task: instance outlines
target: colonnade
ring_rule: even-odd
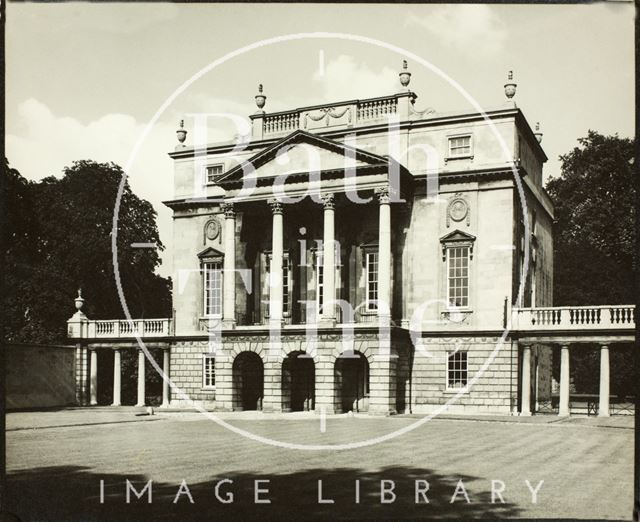
[[[272,253],[269,278],[270,293],[269,298],[269,321],[274,326],[281,325],[283,321],[283,284],[284,244],[284,205],[276,199],[270,199],[268,203],[272,214]],[[375,191],[379,204],[378,291],[378,315],[390,316],[391,290],[391,215],[389,189],[382,186]],[[336,194],[326,193],[321,196],[323,208],[323,303],[334,303],[336,294],[335,273],[335,204]],[[231,203],[223,203],[222,208],[225,215],[225,238],[224,274],[233,274],[236,264],[235,260],[236,244],[235,206]],[[235,277],[225,277],[223,281],[223,325],[228,328],[236,325],[235,312],[236,292]],[[336,306],[325,305],[321,311],[321,321],[326,326],[333,326],[336,322]]]
[[[610,416],[610,375],[609,346],[603,343],[600,347],[600,371],[598,416],[605,417]],[[568,416],[570,412],[570,344],[562,344],[560,348],[560,392],[558,416]],[[531,345],[524,343],[522,352],[521,375],[521,408],[520,415],[526,416],[531,415]]]
[[[89,346],[88,350],[90,359],[89,364],[89,405],[98,405],[98,348]],[[123,348],[114,348],[113,350],[113,395],[112,406],[121,406],[122,369],[121,360],[121,352]],[[137,399],[136,406],[141,407],[146,405],[145,395],[146,393],[145,378],[146,368],[146,357],[143,350],[138,349],[137,394]],[[168,347],[163,349],[163,359],[162,368],[165,375],[169,376],[170,353]],[[169,384],[163,379],[162,407],[169,407]]]

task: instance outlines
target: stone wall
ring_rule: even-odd
[[[72,405],[76,404],[76,351],[74,346],[29,345],[25,344],[8,344],[1,347],[5,350],[6,370],[6,409],[40,408]]]
[[[481,375],[479,373],[484,364],[488,362],[499,343],[499,337],[472,337],[430,338],[426,337],[421,339],[416,348],[412,364],[411,409],[413,413],[430,413],[438,411],[443,413],[488,414],[510,414],[515,406],[518,386],[518,357],[517,346],[509,341],[505,341]],[[457,389],[447,389],[447,353],[457,349],[467,352],[469,390],[456,399]],[[448,403],[447,409],[440,409]],[[477,375],[477,381],[472,382]]]
[[[203,355],[210,353],[209,343],[207,339],[198,340],[178,341],[170,347],[170,377],[173,383],[188,396],[180,398],[174,390],[170,391],[171,397],[170,406],[185,407],[191,406],[190,400],[204,408],[211,409],[215,408],[216,389],[203,388]],[[218,375],[216,375],[216,385],[218,381]],[[217,360],[216,362],[216,374],[217,372]]]
[[[282,387],[283,363],[286,357],[304,355],[313,358],[315,374],[315,393],[314,410],[328,413],[343,412],[338,391],[340,377],[336,365],[343,354],[355,354],[356,358],[361,354],[366,360],[368,371],[368,393],[359,404],[373,414],[390,414],[406,408],[410,396],[409,345],[402,333],[394,332],[388,351],[390,357],[378,356],[382,352],[387,352],[377,332],[357,332],[348,340],[344,340],[339,333],[320,333],[314,345],[307,340],[307,334],[284,332],[279,343],[271,341],[266,332],[251,334],[237,330],[233,334],[222,339],[222,346],[215,356],[215,389],[203,389],[203,356],[211,352],[209,342],[206,338],[191,340],[178,341],[171,348],[170,372],[172,381],[189,397],[181,397],[172,391],[171,406],[182,407],[192,406],[190,400],[205,408],[220,411],[230,411],[242,409],[238,371],[234,364],[241,354],[250,352],[259,357],[263,373],[264,388],[260,406],[265,411],[281,411],[289,401],[286,397],[283,402]]]

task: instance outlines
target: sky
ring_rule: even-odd
[[[560,174],[559,156],[571,150],[589,129],[630,138],[634,132],[634,8],[632,3],[606,3],[583,5],[549,5],[253,4],[8,3],[6,13],[6,156],[28,180],[58,175],[75,160],[113,161],[125,167],[137,141],[160,107],[185,82],[204,67],[227,54],[266,38],[296,33],[335,32],[371,37],[401,47],[424,58],[456,81],[485,109],[503,105],[506,73],[512,69],[518,86],[515,100],[532,126],[539,121],[544,135],[542,144],[549,159],[544,168],[544,178]],[[402,55],[373,45],[337,39],[303,39],[264,46],[233,58],[199,78],[173,100],[155,122],[127,173],[133,190],[156,207],[161,239],[167,248],[159,272],[171,276],[171,211],[161,203],[173,197],[173,165],[167,153],[175,147],[177,122],[190,113],[229,112],[245,117],[256,111],[254,100],[258,83],[264,84],[267,112],[356,98],[380,96],[397,92]],[[418,94],[417,109],[432,108],[439,112],[462,111],[471,107],[449,84],[431,71],[410,62],[411,89]],[[234,128],[212,119],[208,141],[232,140]]]

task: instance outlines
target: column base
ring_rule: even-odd
[[[563,417],[568,417],[570,416],[570,412],[563,412],[563,411],[558,413],[558,416]]]
[[[608,413],[598,413],[597,417],[610,417],[610,413],[606,412]]]
[[[112,406],[121,406],[121,403],[119,402],[115,403],[117,402],[115,402],[110,405]]]
[[[531,412],[521,412],[520,411],[519,416],[525,417],[529,417],[533,415],[532,414]]]
[[[335,328],[337,322],[335,318],[326,318],[322,317],[318,322],[318,327],[321,328]]]
[[[144,403],[137,403],[136,402],[135,407],[144,407],[147,405]]]
[[[89,404],[91,406],[97,406],[98,404],[98,402],[96,401],[90,401]]]
[[[225,329],[232,329],[232,330],[236,328],[236,322],[235,320],[231,320],[223,319],[222,322],[222,328]]]
[[[160,408],[167,408],[171,405],[168,403],[162,403],[160,406]]]

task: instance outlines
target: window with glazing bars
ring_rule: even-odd
[[[323,258],[322,254],[318,253],[316,257],[316,294],[317,308],[319,315],[322,311],[321,309],[323,302]]]
[[[374,311],[378,309],[378,252],[367,252],[366,255],[366,309],[369,311]]]
[[[222,265],[220,262],[208,262],[203,264],[204,276],[204,312],[205,316],[220,316],[222,312]]]
[[[207,388],[215,386],[215,356],[206,354],[203,357],[203,387]]]
[[[456,246],[447,249],[448,267],[448,297],[449,305],[455,307],[469,307],[469,246]]]
[[[447,388],[460,388],[466,386],[468,378],[467,357],[467,352],[461,351],[448,352],[447,371]]]
[[[463,136],[453,137],[449,138],[449,157],[470,156],[471,154],[471,135]]]
[[[215,179],[223,173],[224,166],[221,164],[216,165],[206,166],[206,183],[211,184],[215,182]]]

